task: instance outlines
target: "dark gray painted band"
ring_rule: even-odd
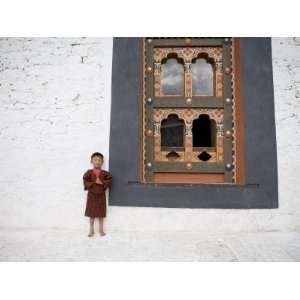
[[[246,185],[218,184],[139,184],[139,147],[141,140],[139,129],[139,102],[141,98],[141,71],[141,38],[114,38],[113,56],[112,95],[110,141],[110,154],[109,169],[113,176],[113,184],[110,190],[109,205],[128,206],[197,208],[278,208],[277,161],[275,125],[272,63],[270,38],[241,38],[241,55],[243,90],[245,157]]]

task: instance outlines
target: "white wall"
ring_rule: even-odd
[[[112,56],[112,39],[90,38],[54,39],[0,39],[0,117],[1,121],[0,130],[0,227],[68,227],[72,229],[84,228],[88,220],[83,216],[85,204],[85,194],[82,187],[82,174],[89,166],[89,155],[94,151],[101,151],[105,156],[104,168],[108,168],[111,64]],[[279,171],[279,210],[226,210],[145,208],[123,207],[108,207],[107,230],[190,230],[209,231],[296,230],[300,229],[299,223],[300,219],[299,182],[296,170],[300,170],[300,131],[300,39],[284,38],[272,40],[273,56]]]
[[[1,119],[0,142],[1,149],[0,156],[0,200],[0,226],[11,227],[61,226],[68,227],[77,227],[83,224],[84,193],[82,186],[82,173],[90,167],[89,160],[91,152],[100,151],[105,157],[104,168],[108,168],[110,108],[110,92],[112,49],[112,39],[90,38],[47,38],[19,39],[12,38],[0,40],[0,83]]]

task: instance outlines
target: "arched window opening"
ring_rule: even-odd
[[[214,70],[213,61],[210,60],[203,57],[199,57],[199,58],[193,60],[192,63],[191,67],[192,73],[192,94],[196,96],[213,96],[214,94]]]
[[[216,124],[214,120],[210,119],[208,115],[200,115],[199,118],[194,120],[192,125],[193,143],[193,147],[215,147],[216,143]]]
[[[172,54],[171,54],[169,55],[168,55],[167,59],[162,60],[161,69],[161,89],[162,95],[172,96],[177,95],[183,95],[184,93],[184,67],[183,62],[180,58],[179,60],[176,55]]]
[[[165,150],[170,150],[170,148],[173,150],[182,150],[184,147],[184,121],[178,118],[178,116],[174,114],[170,114],[167,119],[162,120],[161,125],[161,148]]]

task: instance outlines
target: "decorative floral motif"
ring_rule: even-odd
[[[208,55],[208,57],[212,59],[216,62],[221,62],[223,58],[223,54],[222,49],[221,47],[178,47],[174,48],[154,48],[153,55],[155,62],[160,62],[164,59],[167,58],[168,55],[172,53],[177,54],[178,58],[183,58],[184,62],[191,63],[193,59],[198,57],[201,53]]]
[[[156,123],[160,123],[162,120],[167,118],[170,114],[176,114],[179,118],[184,120],[186,122],[184,123],[191,122],[200,116],[200,115],[205,114],[209,115],[210,118],[215,120],[217,124],[222,124],[223,120],[224,110],[223,108],[189,108],[185,109],[181,108],[155,108],[157,109],[153,109],[153,118]]]

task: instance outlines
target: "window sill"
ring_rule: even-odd
[[[132,186],[143,187],[157,187],[161,186],[180,187],[186,188],[202,186],[218,186],[232,188],[238,187],[236,188],[244,187],[259,188],[260,184],[258,183],[239,184],[237,183],[166,183],[148,182],[146,183],[134,181],[128,181],[128,185]]]

